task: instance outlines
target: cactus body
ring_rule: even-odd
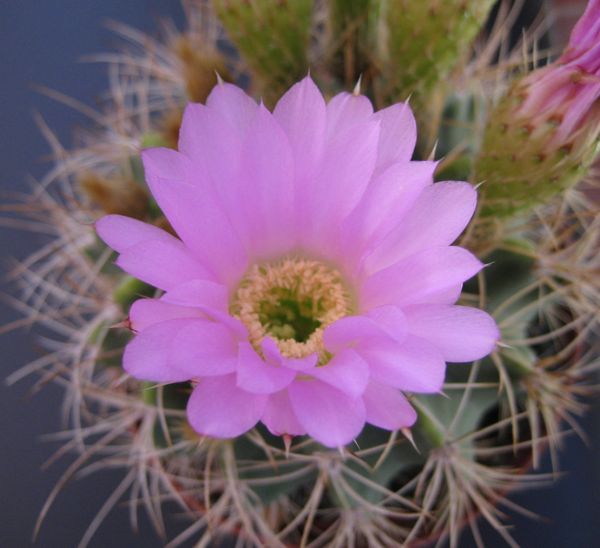
[[[383,77],[388,81],[385,85],[393,96],[407,97],[413,95],[417,98],[426,96],[436,84],[442,83],[459,59],[465,52],[483,25],[494,2],[490,0],[432,0],[415,2],[410,0],[388,1],[383,9],[387,30],[387,40],[384,44],[382,54]]]
[[[308,48],[312,18],[313,0],[215,0],[215,5],[217,13],[231,40],[236,46],[258,80],[259,91],[266,100],[273,100],[278,97],[294,82],[306,75],[309,69]]]

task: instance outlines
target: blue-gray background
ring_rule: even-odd
[[[59,136],[67,142],[74,127],[84,121],[77,114],[40,95],[31,88],[35,84],[41,84],[91,103],[106,87],[105,70],[102,66],[77,63],[79,56],[108,49],[115,41],[102,24],[107,19],[115,19],[154,33],[158,17],[170,17],[180,23],[184,17],[178,0],[0,0],[0,187],[3,192],[24,191],[26,175],[41,176],[48,167],[41,159],[49,151],[31,116],[34,111],[40,111]],[[39,468],[58,446],[39,440],[41,435],[60,429],[60,389],[50,387],[32,397],[27,393],[32,382],[25,381],[11,388],[0,385],[0,548],[18,548],[32,546],[31,535],[38,511],[68,462],[64,459],[44,472]],[[536,523],[509,513],[515,522],[513,534],[521,546],[570,547],[597,546],[600,535],[600,470],[598,465],[600,425],[600,409],[598,404],[582,423],[591,440],[589,448],[576,438],[570,439],[561,463],[566,475],[555,487],[515,496],[515,500],[543,517]],[[119,481],[119,473],[106,472],[69,485],[59,497],[50,511],[36,545],[45,548],[75,547],[90,521]],[[90,546],[119,548],[156,547],[164,545],[143,519],[138,535],[130,532],[126,509],[117,507],[97,533]],[[23,331],[0,337],[0,377],[4,378],[12,371],[36,356],[32,335]],[[23,257],[36,248],[38,240],[32,234],[11,232],[3,228],[0,232],[0,252],[5,257]],[[485,527],[486,546],[502,546],[496,535]],[[18,316],[4,306],[0,311],[2,325]]]

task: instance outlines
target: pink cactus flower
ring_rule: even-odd
[[[233,438],[253,428],[260,421],[275,435],[309,435],[327,447],[342,447],[358,436],[366,422],[389,431],[412,426],[417,415],[403,393],[438,393],[443,386],[446,362],[467,362],[484,357],[493,350],[499,336],[495,321],[482,310],[456,305],[463,283],[482,269],[482,263],[468,251],[451,245],[468,223],[476,206],[476,191],[465,182],[432,182],[436,162],[411,160],[416,138],[416,123],[407,104],[397,104],[375,113],[367,97],[342,93],[327,102],[308,76],[285,93],[272,113],[232,84],[217,84],[205,104],[190,104],[184,113],[178,151],[161,148],[145,150],[142,155],[148,186],[179,238],[156,227],[124,216],[110,215],[97,222],[97,232],[119,255],[117,263],[123,270],[163,291],[161,298],[137,300],[129,311],[135,336],[125,349],[123,368],[136,378],[163,383],[191,381],[194,388],[186,408],[190,425],[203,436]]]
[[[537,132],[544,131],[543,123],[547,122],[556,127],[549,144],[552,149],[567,145],[570,149],[573,145],[583,148],[576,140],[581,136],[588,142],[597,140],[600,129],[600,0],[590,0],[584,13],[572,31],[568,46],[560,57],[553,63],[541,69],[534,71],[521,82],[520,87],[524,100],[519,110],[520,115],[526,118],[531,127],[537,126]]]

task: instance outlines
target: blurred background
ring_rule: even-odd
[[[91,105],[106,86],[106,66],[78,62],[82,56],[113,48],[115,42],[103,24],[111,18],[154,34],[159,18],[169,18],[181,25],[184,14],[178,0],[61,0],[52,2],[0,0],[0,185],[2,205],[11,200],[11,194],[28,192],[28,178],[40,178],[50,166],[43,158],[50,150],[33,119],[33,112],[39,112],[64,143],[68,144],[74,129],[85,122],[82,116],[35,91],[34,86],[41,85],[57,90]],[[31,546],[35,521],[46,498],[70,462],[67,456],[42,471],[43,464],[60,445],[43,439],[43,435],[63,429],[60,419],[61,390],[52,385],[38,393],[31,394],[32,378],[11,387],[0,385],[0,548],[18,548]],[[536,522],[507,510],[507,519],[514,524],[512,534],[521,546],[570,547],[597,547],[600,530],[600,404],[592,402],[591,410],[581,423],[589,437],[588,445],[574,435],[568,438],[561,462],[562,478],[552,487],[515,495],[511,499],[541,516]],[[46,548],[58,548],[76,546],[87,527],[121,478],[120,471],[107,471],[68,484],[51,508],[35,545]],[[8,331],[7,326],[19,321],[19,315],[4,304],[0,304],[1,355],[0,378],[4,379],[11,372],[38,356],[34,334],[24,329]],[[158,547],[164,544],[142,517],[138,533],[131,532],[126,508],[117,506],[98,531],[90,547]],[[548,36],[557,47],[565,43],[572,26],[585,7],[585,0],[526,1],[523,17],[516,32],[533,17],[542,4],[556,18]],[[0,252],[3,262],[2,271],[10,270],[11,258],[22,259],[39,247],[40,235],[8,229],[0,213]],[[486,547],[503,546],[503,541],[488,527],[484,527]],[[170,521],[174,531],[179,521],[176,513]],[[466,533],[461,546],[472,546]]]

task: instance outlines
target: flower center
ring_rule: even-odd
[[[250,341],[257,351],[261,352],[260,344],[266,335],[273,338],[283,355],[292,358],[301,358],[317,352],[323,361],[326,354],[323,342],[323,332],[327,326],[351,312],[351,298],[338,271],[318,261],[300,258],[286,258],[276,262],[253,265],[245,275],[232,299],[230,310],[232,315],[240,319],[248,328]]]

